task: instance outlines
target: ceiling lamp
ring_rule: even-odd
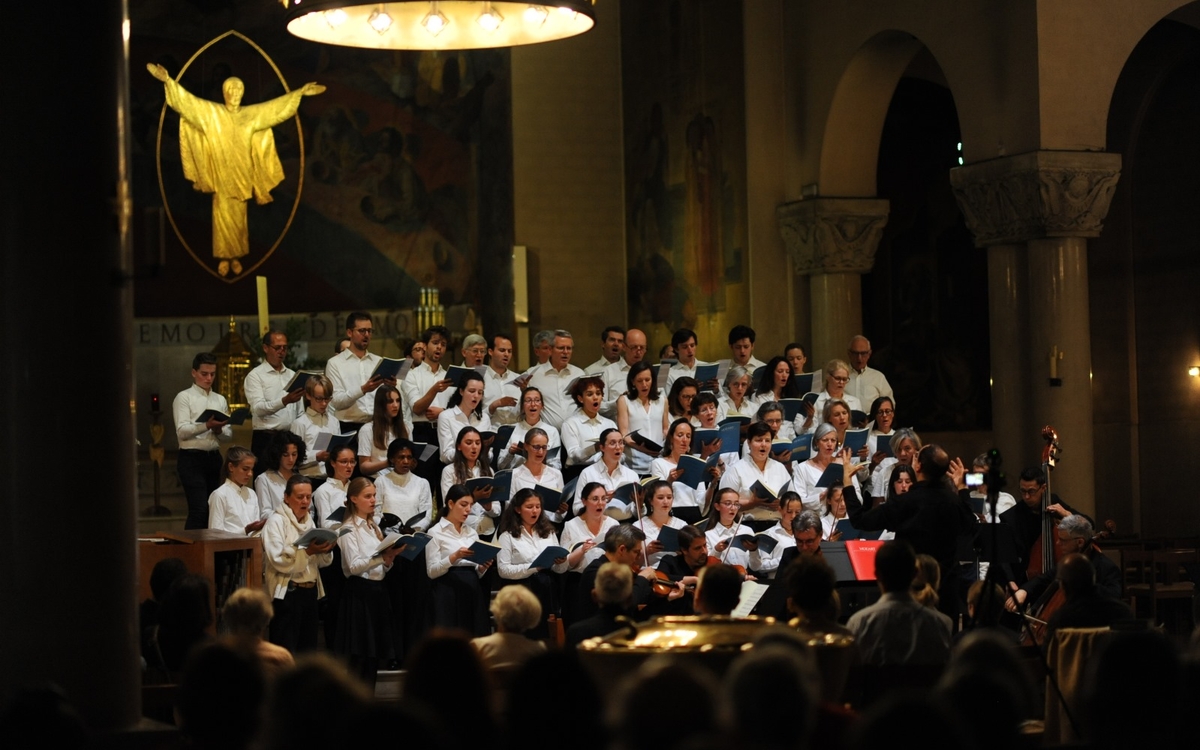
[[[510,0],[393,0],[389,2],[364,2],[360,0],[280,0],[288,9],[287,30],[295,36],[314,42],[362,48],[436,50],[498,48],[532,44],[577,36],[591,29],[595,22],[594,0],[550,0],[546,2],[521,2]]]

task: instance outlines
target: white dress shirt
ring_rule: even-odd
[[[284,505],[283,500],[286,488],[287,482],[278,471],[268,470],[258,476],[254,481],[254,491],[257,496],[261,518],[269,518],[276,510]]]
[[[637,398],[630,399],[627,394],[621,397],[625,400],[630,434],[636,430],[646,438],[662,445],[665,439],[663,427],[663,413],[666,406],[666,398],[649,401],[646,406]],[[639,474],[647,473],[654,457],[626,445],[625,458],[628,465]]]
[[[514,424],[520,420],[521,389],[514,383],[520,376],[511,370],[507,370],[503,375],[498,373],[489,366],[484,369],[483,377],[485,386],[483,403],[485,414],[489,415],[493,425],[503,425]],[[497,407],[494,411],[490,407],[494,402],[505,397],[511,397],[516,401],[515,405]]]
[[[778,542],[771,552],[767,553],[760,547],[748,553],[749,569],[757,572],[763,577],[770,579],[775,578],[780,564],[783,553],[786,549],[795,546],[795,539],[790,529],[784,529],[779,523],[763,531]]]
[[[464,413],[458,405],[443,410],[438,416],[437,423],[438,445],[442,463],[449,463],[453,461],[456,450],[456,443],[459,432],[466,426],[475,427],[479,432],[492,431],[492,425],[486,409],[482,409],[482,417],[476,416],[474,412]],[[491,450],[489,446],[486,450]]]
[[[338,538],[338,545],[341,551],[341,565],[345,577],[359,576],[368,580],[381,581],[392,566],[384,562],[383,556],[373,554],[383,540],[377,533],[375,523],[353,515],[343,523],[343,527],[348,527],[352,530]]]
[[[601,375],[606,368],[614,363],[609,361],[604,357],[601,358],[587,366],[584,370],[587,375]],[[617,361],[622,361],[623,358],[619,357]]]
[[[328,412],[321,414],[310,408],[306,408],[303,414],[292,423],[290,430],[304,441],[306,450],[306,462],[316,461],[316,441],[321,433],[327,433],[332,435],[340,433],[340,425]],[[310,470],[301,472],[311,476],[325,476],[324,462],[319,462]]]
[[[661,532],[662,527],[657,524],[647,516],[640,521],[634,520],[634,525],[643,531],[645,535],[644,548],[648,548],[650,543],[657,540]],[[660,551],[652,554],[647,553],[647,562],[650,567],[655,567],[666,554],[676,554]],[[665,525],[676,529],[680,529],[688,524],[672,515]]]
[[[257,521],[261,518],[257,497],[251,488],[239,486],[227,478],[222,485],[212,492],[209,498],[209,528],[246,536],[246,526]]]
[[[664,389],[665,393],[669,394],[674,381],[681,377],[688,377],[695,378],[697,367],[706,363],[696,359],[691,366],[684,365],[682,362],[678,362],[670,367]]]
[[[322,528],[336,528],[341,524],[326,520],[330,516],[336,509],[346,507],[348,484],[335,479],[330,476],[313,494],[313,513],[315,517],[315,523]]]
[[[792,490],[796,492],[801,496],[805,510],[811,510],[819,514],[824,513],[824,505],[821,498],[826,489],[815,486],[825,470],[814,464],[812,459],[794,463],[792,473]],[[856,476],[851,481],[857,492],[859,486]]]
[[[623,357],[605,367],[600,375],[604,379],[605,387],[604,399],[600,409],[600,414],[611,419],[615,420],[617,415],[617,398],[628,393],[628,373],[632,369]]]
[[[427,394],[436,382],[446,378],[447,370],[438,363],[438,368],[435,372],[426,361],[411,368],[400,387],[405,407],[411,415],[411,420],[414,424],[428,422],[425,413],[418,414],[413,411],[413,405]],[[429,406],[445,409],[449,399],[456,389],[451,386],[435,395]]]
[[[309,555],[307,551],[293,546],[296,540],[315,526],[310,512],[303,522],[297,521],[291,509],[284,505],[269,517],[261,532],[264,562],[263,569],[266,592],[274,599],[283,599],[286,595],[289,583],[317,583],[318,598],[324,597],[324,592],[317,568],[330,566],[333,559],[332,551],[317,555]]]
[[[579,515],[583,507],[582,489],[591,482],[598,482],[604,486],[607,491],[613,491],[622,485],[639,482],[638,475],[620,463],[611,474],[603,461],[599,461],[586,467],[579,476],[576,483],[575,495],[572,507],[574,515]]]
[[[206,391],[194,384],[189,388],[180,392],[174,399],[172,409],[179,449],[214,451],[219,449],[219,441],[228,441],[232,439],[232,427],[227,423],[215,434],[202,423],[194,421],[206,410],[212,408],[228,415],[229,409],[225,397],[213,390]]]
[[[557,468],[561,468],[561,438],[558,429],[541,419],[535,425],[530,425],[523,419],[516,423],[507,445],[502,448],[498,462],[498,467],[502,469],[512,468],[523,464],[526,460],[521,454],[510,452],[509,447],[524,442],[527,432],[536,427],[546,432],[548,440],[548,447],[546,461],[547,465]]]
[[[528,385],[538,388],[542,395],[543,403],[542,419],[557,428],[561,427],[566,418],[576,412],[578,408],[571,396],[566,393],[568,386],[576,379],[585,375],[584,371],[578,367],[569,364],[561,370],[556,370],[550,362],[533,368]]]
[[[379,448],[374,442],[374,425],[371,421],[361,427],[357,436],[357,449],[356,456],[365,457],[372,461],[387,460],[387,447],[397,437],[393,430],[389,427],[385,436],[383,448]],[[374,477],[377,473],[364,473],[365,476]]]
[[[246,374],[244,381],[244,393],[252,415],[254,429],[280,431],[287,430],[303,411],[303,399],[287,405],[282,400],[287,394],[283,389],[295,375],[294,371],[283,365],[278,372],[265,361]]]
[[[862,404],[869,406],[880,396],[885,396],[894,400],[892,388],[883,373],[868,366],[860,373],[851,368],[850,379],[845,389],[845,393],[854,397]]]
[[[497,569],[500,577],[509,580],[520,580],[533,576],[537,571],[528,568],[546,548],[559,545],[559,538],[552,532],[546,537],[538,537],[522,527],[520,536],[502,532],[499,536],[498,543],[501,549],[497,556]],[[565,562],[549,568],[556,573],[565,573],[569,565]]]
[[[465,484],[466,479],[478,478],[482,476],[481,464],[477,461],[475,465],[470,471],[470,476],[465,479],[460,480],[456,477],[454,464],[450,463],[443,468],[440,485],[441,497],[445,498],[451,487],[459,483]],[[477,502],[473,503],[470,513],[467,518],[465,523],[474,530],[478,530],[483,517],[497,518],[500,514],[501,508],[501,502],[497,500],[490,503],[491,509],[486,511],[482,503]],[[485,533],[490,533],[491,527],[486,527]]]
[[[423,511],[427,516],[413,524],[413,530],[424,531],[432,525],[432,497],[430,485],[427,480],[410,472],[402,475],[388,469],[379,475],[375,483],[379,505],[384,513],[390,513],[399,517],[401,523]]]
[[[361,359],[355,355],[353,349],[349,348],[329,359],[324,372],[332,385],[333,392],[330,408],[334,409],[334,417],[343,422],[368,423],[372,420],[374,405],[374,392],[364,393],[361,387],[369,381],[372,373],[382,360],[378,355],[368,352]]]
[[[514,497],[520,489],[532,489],[539,485],[551,489],[562,490],[564,486],[563,474],[557,469],[546,464],[540,477],[534,477],[527,464],[522,464],[513,470],[510,487],[510,497]],[[558,508],[543,507],[543,511],[552,523],[561,523],[563,519],[563,514],[558,513]]]
[[[695,490],[683,482],[672,482],[673,496],[673,507],[702,507],[707,491],[707,483],[701,482]],[[662,480],[669,481],[669,474],[678,468],[677,463],[673,457],[660,457],[654,459],[649,467],[649,474]]]
[[[722,526],[719,522],[705,532],[707,542],[710,555],[719,558],[727,565],[739,565],[749,569],[749,554],[746,550],[737,548],[729,548],[725,551],[717,551],[717,545],[723,540],[732,540],[735,536],[754,533],[752,529],[746,525],[738,524],[728,527]]]
[[[581,410],[564,420],[561,429],[561,439],[566,452],[566,466],[595,463],[601,455],[598,442],[601,432],[607,429],[617,429],[617,425],[612,421],[602,416],[589,417]]]
[[[569,550],[577,544],[591,538],[596,544],[582,556],[578,564],[570,567],[571,572],[581,572],[593,561],[604,554],[602,544],[607,533],[610,529],[619,525],[618,521],[608,516],[603,516],[599,532],[593,535],[588,529],[585,518],[576,515],[565,523],[561,537],[561,546]]]
[[[441,577],[452,567],[460,567],[475,568],[480,578],[486,571],[479,570],[479,566],[468,558],[463,558],[452,564],[449,557],[461,548],[469,548],[479,539],[477,531],[465,522],[458,531],[448,519],[442,518],[428,531],[431,539],[425,549],[428,578],[435,579]]]
[[[787,468],[779,462],[767,457],[764,471],[760,471],[752,458],[747,457],[737,462],[732,468],[728,468],[723,475],[720,488],[731,488],[737,491],[742,498],[749,498],[754,482],[759,482],[777,493],[791,478]],[[779,519],[779,513],[759,507],[746,510],[747,517],[758,519]]]

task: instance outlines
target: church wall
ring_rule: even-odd
[[[586,366],[598,357],[600,331],[608,324],[626,324],[621,107],[620,3],[609,1],[596,5],[597,23],[593,30],[578,38],[512,50],[513,96],[514,211],[516,243],[529,247],[530,333],[546,328],[565,328],[575,334],[575,363]],[[518,344],[518,350],[528,347],[528,338]]]

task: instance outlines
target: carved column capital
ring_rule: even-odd
[[[951,186],[978,247],[1057,237],[1094,237],[1099,235],[1120,174],[1121,154],[1098,152],[1037,151],[956,168],[950,171]]]
[[[883,199],[863,198],[814,198],[783,204],[777,207],[777,218],[784,243],[797,273],[811,275],[837,273],[867,273],[872,269],[876,250],[888,217],[889,202]]]

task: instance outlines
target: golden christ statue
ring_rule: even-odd
[[[218,273],[223,276],[242,273],[240,259],[249,253],[246,201],[253,196],[259,205],[271,202],[270,191],[284,179],[283,170],[276,151],[271,128],[294,115],[303,96],[321,94],[326,86],[310,82],[300,88],[266,102],[243,107],[244,83],[236,77],[227,78],[223,85],[224,105],[196,97],[171,78],[163,66],[150,64],[146,67],[154,77],[164,83],[167,104],[180,115],[180,150],[184,174],[197,191],[212,194],[213,256],[219,260]]]

